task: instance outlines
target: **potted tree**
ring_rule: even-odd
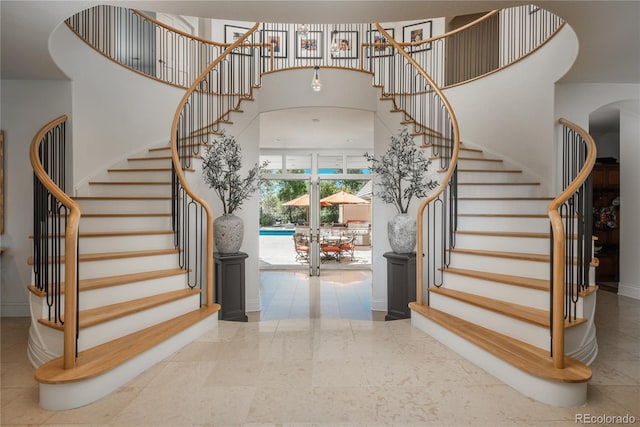
[[[407,214],[412,199],[426,197],[439,183],[428,178],[427,173],[431,161],[427,159],[423,151],[416,146],[406,126],[398,136],[392,135],[388,150],[379,159],[368,153],[364,155],[377,179],[375,195],[380,197],[385,203],[394,204],[398,214],[388,221],[388,237],[392,252],[400,254],[410,253],[414,251],[416,242],[416,219]]]
[[[228,135],[223,131],[220,137],[213,142],[205,151],[202,167],[205,181],[213,190],[222,203],[223,214],[214,220],[214,241],[218,252],[224,254],[233,254],[239,251],[243,241],[244,227],[242,219],[233,213],[256,191],[263,178],[263,172],[268,162],[260,164],[256,163],[253,167],[248,170],[247,175],[241,178],[240,171],[242,167],[241,156],[241,149],[234,136]]]

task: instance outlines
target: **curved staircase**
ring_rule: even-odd
[[[201,306],[201,289],[188,287],[187,270],[181,267],[179,253],[174,244],[174,233],[172,229],[171,164],[167,146],[145,151],[109,169],[89,184],[85,195],[75,197],[83,212],[80,222],[79,249],[79,314],[78,353],[76,367],[64,370],[62,360],[62,326],[48,318],[47,295],[30,285],[32,317],[28,354],[33,364],[38,367],[35,375],[40,384],[40,403],[43,408],[56,410],[78,407],[99,399],[216,326],[219,306]],[[64,299],[64,283],[61,294]]]
[[[565,369],[555,368],[551,357],[550,322],[550,235],[547,208],[552,199],[541,194],[538,183],[525,177],[522,171],[507,166],[501,159],[485,156],[481,149],[462,147],[458,163],[459,175],[458,220],[454,248],[449,251],[450,261],[446,267],[441,269],[442,286],[428,288],[423,304],[411,303],[413,325],[431,335],[501,380],[528,396],[553,406],[576,406],[585,403],[587,384],[592,374],[588,366],[598,353],[593,320],[596,286],[578,294],[577,317],[565,320]],[[598,262],[594,260],[591,266],[591,273]]]

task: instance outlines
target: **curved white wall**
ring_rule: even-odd
[[[52,35],[50,42],[51,53],[58,65],[73,80],[73,123],[74,183],[76,188],[80,187],[99,171],[129,155],[150,146],[168,142],[174,113],[181,98],[185,91],[153,80],[122,67],[99,54],[83,42],[62,23]]]
[[[449,99],[458,120],[462,141],[481,146],[484,151],[497,153],[541,182],[545,192],[553,188],[555,142],[553,106],[554,102],[554,84],[571,66],[577,53],[577,40],[573,31],[566,25],[557,35],[538,51],[518,62],[494,74],[460,86],[445,90],[445,96]]]

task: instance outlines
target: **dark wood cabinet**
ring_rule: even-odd
[[[596,271],[596,282],[617,282],[619,278],[619,242],[620,220],[619,197],[619,183],[620,179],[619,164],[596,164],[592,172],[593,192],[593,235],[597,237],[594,245],[596,249],[595,256],[599,261],[599,265]]]
[[[245,253],[240,252],[236,254],[226,254],[214,253],[215,271],[215,302],[220,304],[219,319],[222,320],[248,322],[248,317],[245,312],[245,259],[249,256]]]

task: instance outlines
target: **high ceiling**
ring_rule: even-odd
[[[132,0],[123,1],[48,0],[44,1],[0,0],[0,76],[4,79],[67,79],[48,54],[48,42],[51,32],[68,16],[97,4],[113,4],[137,9],[183,15],[247,21],[312,23],[367,22],[394,22],[469,14],[527,3],[522,1],[488,1],[345,0],[299,0],[273,1],[269,0],[197,1]],[[581,47],[574,65],[561,81],[565,83],[640,83],[640,1],[543,1],[535,3],[563,17],[576,32]],[[305,136],[304,140],[327,147],[330,141],[342,144],[350,140],[353,147],[365,143],[355,135],[367,135],[366,127],[371,123],[364,112],[340,109],[303,109],[299,111],[273,112],[263,136],[262,145],[286,147],[299,143],[301,134]],[[298,115],[297,126],[290,126],[292,114]],[[278,125],[284,117],[287,121],[287,126]],[[321,136],[317,128],[324,129]]]

